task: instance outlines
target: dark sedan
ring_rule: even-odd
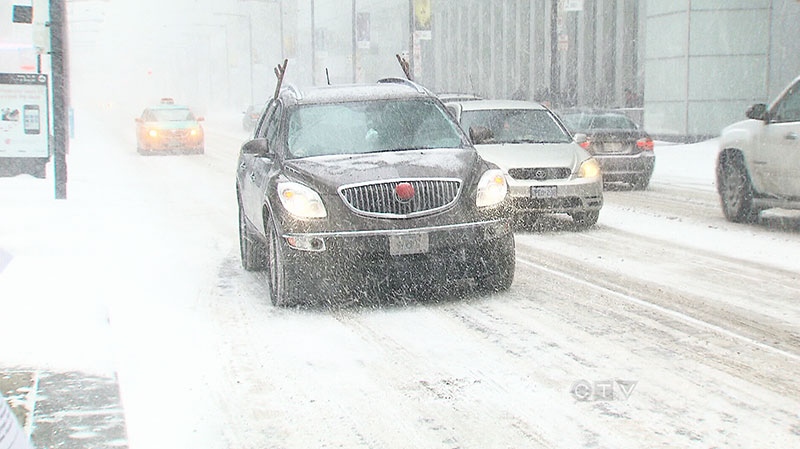
[[[306,89],[286,88],[268,105],[255,133],[255,138],[242,146],[237,177],[242,265],[248,270],[268,270],[272,303],[279,305],[320,301],[350,295],[354,289],[428,285],[467,279],[492,292],[510,288],[515,265],[514,238],[507,220],[499,216],[498,209],[506,199],[507,187],[502,171],[482,159],[438,99],[413,82],[395,79],[367,85],[330,86]]]
[[[587,135],[587,141],[582,144],[599,162],[602,170],[604,183],[615,182],[627,183],[640,190],[647,188],[654,169],[655,161],[654,145],[651,137],[632,120],[622,113],[611,111],[563,111],[560,115],[566,126],[574,133],[582,133]]]
[[[243,114],[242,123],[243,130],[249,132],[253,132],[258,121],[265,106],[264,104],[250,104],[246,109]]]

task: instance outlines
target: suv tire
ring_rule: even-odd
[[[240,255],[243,268],[247,271],[263,271],[266,267],[267,263],[267,259],[264,245],[255,238],[248,230],[244,216],[243,209],[240,202],[239,209],[239,233]]]
[[[496,254],[488,262],[487,271],[487,275],[477,278],[476,281],[480,289],[489,292],[498,292],[507,291],[511,286],[513,282],[515,270],[515,262],[514,239],[513,234],[509,234],[508,238],[501,241],[493,250]]]
[[[738,223],[751,223],[757,220],[759,211],[754,207],[753,200],[754,192],[751,181],[745,166],[743,156],[737,152],[726,152],[721,155],[718,163],[719,183],[719,189],[723,212],[727,220]]]

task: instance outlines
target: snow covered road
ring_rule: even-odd
[[[403,297],[335,308],[277,309],[270,304],[264,274],[244,272],[239,263],[234,185],[236,153],[243,137],[235,120],[209,119],[206,156],[142,157],[134,153],[132,121],[102,127],[93,121],[84,128],[104,131],[77,135],[70,157],[69,201],[56,202],[44,182],[26,178],[0,179],[0,254],[12,255],[0,275],[0,305],[3,342],[25,333],[25,343],[2,347],[0,371],[37,368],[117,374],[130,448],[301,448],[318,447],[409,448],[482,448],[799,447],[800,439],[800,220],[787,213],[771,213],[758,225],[736,225],[724,221],[713,186],[713,143],[657,146],[657,172],[648,191],[609,190],[597,227],[577,233],[565,217],[546,217],[517,231],[517,279],[509,292],[487,296],[465,291],[414,298]],[[31,287],[42,266],[57,272],[58,285]],[[31,335],[32,320],[39,331]]]

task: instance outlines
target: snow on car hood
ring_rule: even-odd
[[[458,149],[429,149],[361,154],[333,155],[290,160],[285,163],[287,168],[310,183],[335,189],[342,185],[383,180],[425,178],[454,178],[465,180],[474,174],[474,169],[480,162],[478,155],[472,148]]]
[[[574,171],[578,169],[579,164],[591,156],[585,150],[575,143],[550,143],[544,144],[522,143],[520,144],[497,144],[475,145],[478,152],[482,158],[495,164],[505,171],[512,168],[569,167]]]

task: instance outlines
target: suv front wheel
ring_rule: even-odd
[[[751,181],[746,169],[742,154],[728,152],[721,155],[719,161],[719,190],[724,216],[730,221],[740,223],[751,223],[756,221],[758,217],[758,210],[754,207],[753,200],[754,193]]]
[[[243,268],[248,271],[263,271],[266,267],[266,261],[265,246],[254,236],[250,232],[247,227],[243,209],[240,201],[239,208],[239,233],[240,255]]]
[[[292,276],[293,272],[286,263],[284,252],[284,245],[273,223],[271,221],[264,223],[268,228],[269,237],[268,258],[270,296],[272,305],[280,307],[292,306],[302,301],[302,290],[299,286],[299,280],[296,276]]]

